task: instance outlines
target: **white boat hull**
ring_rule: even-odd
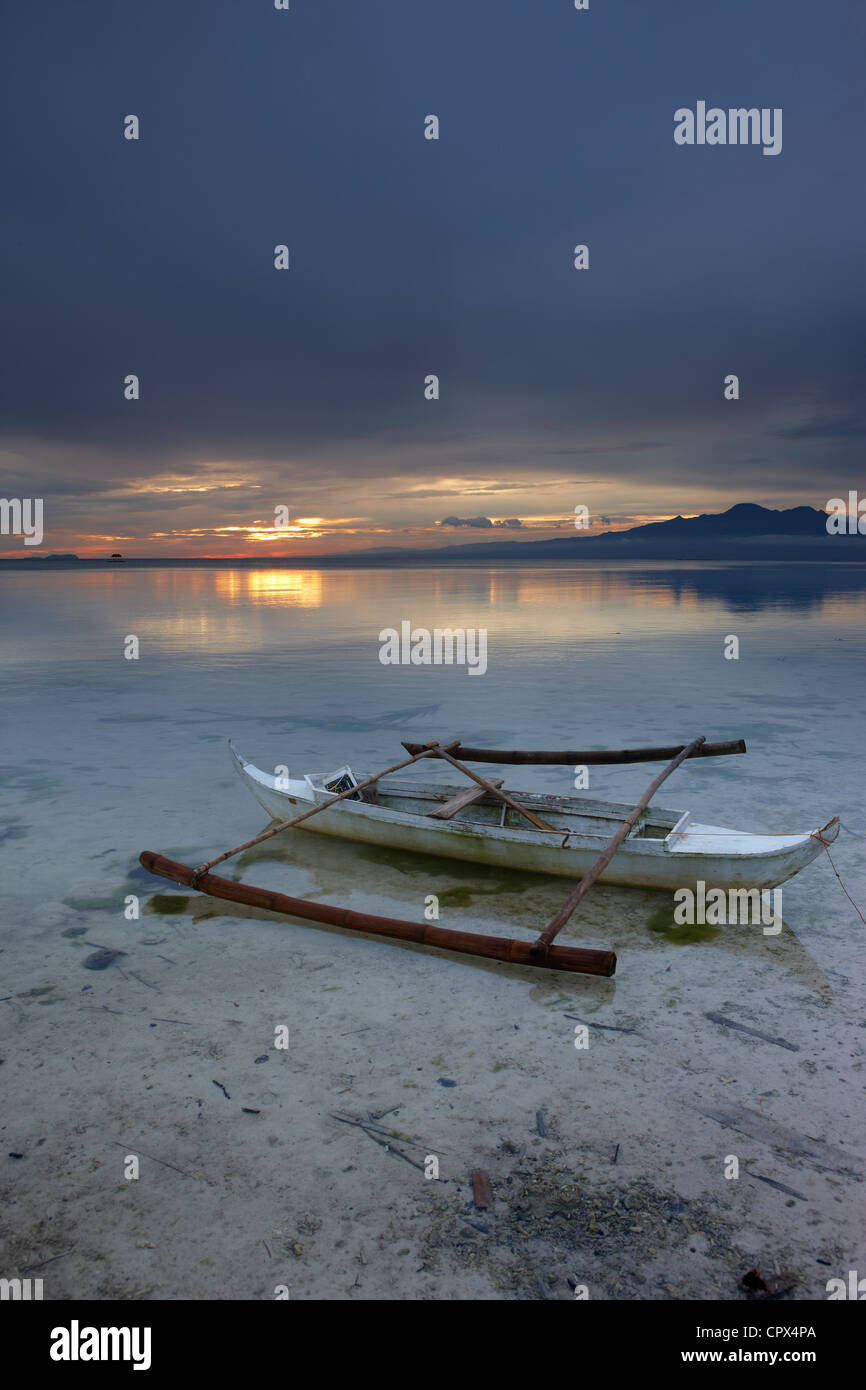
[[[489,796],[464,808],[453,820],[430,820],[428,812],[466,788],[388,778],[381,786],[382,805],[348,799],[311,817],[296,829],[377,846],[447,857],[494,867],[579,878],[586,874],[619,824],[633,810],[629,805],[530,793],[513,793],[520,802],[556,828],[551,832],[540,831]],[[602,874],[599,882],[644,888],[676,890],[703,881],[708,887],[770,890],[803,869],[822,851],[821,839],[832,843],[840,828],[836,817],[820,830],[794,835],[758,835],[692,822],[686,813],[649,808]],[[249,763],[232,747],[236,769],[244,782],[271,818],[288,820],[330,796],[317,773],[298,779],[278,779]]]

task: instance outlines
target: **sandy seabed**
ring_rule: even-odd
[[[116,904],[50,903],[27,940],[7,928],[3,943],[3,1138],[4,1272],[43,1278],[46,1298],[271,1299],[283,1285],[292,1299],[573,1299],[576,1285],[603,1299],[738,1298],[746,1270],[794,1275],[793,1298],[823,1298],[827,1280],[856,1267],[861,1243],[864,1020],[839,933],[823,934],[814,952],[787,927],[774,939],[754,927],[730,927],[710,941],[677,944],[677,933],[661,931],[670,896],[603,887],[566,931],[567,941],[616,946],[620,965],[614,981],[516,968],[294,923],[172,889],[118,863]],[[442,924],[519,934],[550,916],[569,890],[568,881],[484,872],[413,856],[386,856],[307,834],[277,860],[263,848],[242,864],[243,878],[338,902],[350,883],[352,907],[409,916],[429,891],[439,893]],[[821,860],[787,891],[802,901],[838,890]],[[106,946],[126,952],[102,971],[81,968],[92,949]],[[476,1208],[470,1176],[479,1169],[491,1178],[491,1205]],[[119,907],[127,892],[141,895],[143,916],[127,923]],[[588,1024],[588,1047],[574,1047],[578,1023]],[[130,1155],[138,1158],[140,1177],[125,1178]],[[377,893],[359,891],[374,870]],[[765,1036],[726,1027],[722,1017]]]

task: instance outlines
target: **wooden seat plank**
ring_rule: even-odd
[[[450,819],[466,806],[487,795],[486,787],[474,786],[460,793],[433,811],[426,814],[429,818]],[[489,779],[491,786],[501,787],[504,779]]]

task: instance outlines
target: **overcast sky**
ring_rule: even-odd
[[[566,0],[293,0],[287,13],[266,0],[6,1],[2,8],[2,169],[6,321],[0,426],[0,497],[44,497],[46,550],[143,555],[267,554],[489,539],[489,529],[456,521],[517,521],[535,537],[571,528],[578,503],[605,525],[725,508],[737,501],[820,506],[864,480],[863,80],[866,12],[860,0],[593,0],[585,13]],[[783,149],[776,157],[755,146],[677,146],[673,112],[697,105],[783,109]],[[276,506],[288,507],[292,532],[273,533]],[[141,400],[124,400],[124,377],[140,376]],[[575,244],[589,245],[589,270],[573,269]],[[739,375],[740,400],[723,399],[726,374]],[[123,139],[126,115],[140,117],[140,140]],[[439,375],[440,400],[424,400],[424,378]],[[290,270],[274,269],[274,246],[289,246]],[[440,117],[440,140],[424,139],[426,115]],[[0,535],[0,553],[20,553],[18,538]]]

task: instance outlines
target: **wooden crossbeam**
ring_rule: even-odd
[[[556,833],[556,828],[548,824],[500,789],[492,784],[490,780],[483,778],[452,756],[450,750],[454,745],[450,744],[445,747],[435,744],[433,756],[444,759],[486,791],[531,822],[536,828],[547,832]],[[404,741],[403,746],[407,746]]]
[[[436,818],[445,820],[453,818],[460,810],[487,795],[485,788],[478,786],[468,788],[436,809],[428,813],[428,818]],[[504,783],[502,778],[492,778],[488,780],[491,786],[498,789]]]

